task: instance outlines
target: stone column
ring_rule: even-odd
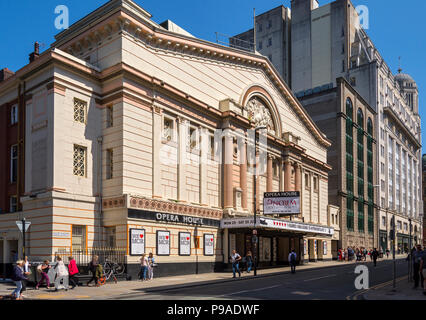
[[[247,148],[245,140],[242,144],[240,155],[240,187],[242,190],[242,206],[243,210],[247,210],[248,206],[247,199]]]
[[[200,203],[203,207],[208,205],[207,200],[207,161],[208,161],[207,157],[208,149],[206,146],[208,146],[209,141],[208,140],[209,136],[208,135],[208,130],[204,128],[201,128],[200,131],[201,140],[200,157],[200,164],[199,168],[200,172],[200,180],[199,189],[200,199]]]
[[[290,160],[285,160],[284,163],[284,172],[285,170],[284,177],[284,191],[292,191],[291,184],[291,164]]]
[[[155,198],[162,198],[161,175],[161,164],[160,153],[162,145],[161,137],[162,135],[162,109],[156,106],[153,106],[152,111],[153,120],[152,135],[152,144],[153,148],[152,153],[152,197]]]
[[[268,155],[267,162],[267,183],[266,192],[272,192],[273,186],[273,161],[274,157],[270,155]]]
[[[186,187],[186,170],[185,170],[187,159],[187,151],[189,128],[188,129],[189,124],[187,120],[179,117],[178,120],[179,135],[178,156],[178,200],[182,202],[187,202],[188,200],[187,192]]]
[[[225,133],[224,162],[224,209],[233,208],[233,182],[232,178],[233,178],[232,172],[233,166],[233,138],[230,129],[226,129]]]
[[[279,191],[285,191],[284,180],[285,182],[284,177],[284,162],[282,161],[280,161],[279,170],[280,168],[280,184]]]
[[[295,163],[294,165],[295,169],[295,191],[301,191],[301,165],[299,163]]]

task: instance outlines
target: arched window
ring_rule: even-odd
[[[357,114],[357,124],[362,128],[364,128],[364,117],[363,113],[361,109],[358,109]]]
[[[347,98],[346,103],[346,115],[351,119],[353,119],[353,106],[352,102],[350,98]]]
[[[372,137],[373,135],[373,124],[371,118],[368,118],[367,125],[367,129],[368,135],[369,133]]]

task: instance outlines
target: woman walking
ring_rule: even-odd
[[[147,280],[146,279],[148,266],[148,259],[146,258],[146,254],[142,254],[141,259],[140,257],[141,265],[141,269],[139,279],[143,281]]]
[[[99,272],[97,272],[98,266],[99,264],[97,255],[94,255],[89,265],[89,269],[92,274],[92,278],[87,282],[87,287],[93,281],[95,281],[95,285],[98,286],[99,286],[98,279],[99,281],[98,276]]]
[[[56,260],[57,262],[54,268],[56,272],[55,285],[55,291],[62,289],[68,290],[68,271],[65,265],[60,256],[57,256]]]
[[[31,264],[30,264],[27,256],[26,255],[24,259],[23,270],[24,274],[27,278],[31,273],[31,269],[30,271]],[[24,296],[22,293],[22,292],[26,291],[27,286],[28,282],[28,278],[27,280],[22,280],[22,283],[21,297],[25,297]]]
[[[250,273],[251,269],[253,265],[253,259],[251,251],[249,250],[247,253],[245,258],[246,258],[247,269],[247,273]]]
[[[69,258],[68,256],[69,262],[68,268],[69,276],[69,280],[71,287],[72,285],[71,289],[73,289],[78,285],[78,281],[76,278],[76,273],[77,275],[79,271],[77,266],[76,263],[76,262],[72,256],[70,256]]]
[[[50,281],[48,275],[49,269],[51,268],[49,264],[49,260],[45,260],[41,266],[40,264],[37,268],[38,272],[40,273],[41,277],[40,281],[38,282],[35,288],[37,290],[39,289],[40,285],[42,285],[45,280],[46,282],[46,286],[48,290],[50,286]]]
[[[23,268],[24,264],[24,260],[18,260],[15,265],[13,269],[12,278],[16,285],[16,289],[12,292],[12,296],[14,296],[16,300],[22,300],[21,293],[22,285],[22,281],[28,280],[27,279],[24,274]]]
[[[148,280],[152,280],[153,278],[153,273],[155,261],[155,258],[153,257],[153,253],[151,252],[148,257]]]

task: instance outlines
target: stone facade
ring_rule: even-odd
[[[221,218],[253,216],[254,207],[253,144],[250,130],[267,119],[266,144],[258,147],[259,157],[257,186],[257,209],[262,207],[263,191],[300,191],[303,199],[301,213],[291,220],[331,227],[336,210],[327,204],[328,177],[327,152],[330,142],[310,118],[302,106],[265,57],[240,51],[165,30],[150,20],[151,15],[131,1],[116,1],[109,2],[56,36],[56,41],[52,47],[0,85],[0,105],[10,102],[16,92],[19,79],[25,78],[27,91],[32,97],[20,103],[26,108],[25,157],[25,196],[21,198],[22,212],[0,215],[0,227],[5,230],[11,229],[18,216],[25,216],[31,223],[26,245],[28,254],[33,261],[52,257],[61,250],[81,250],[108,245],[106,235],[114,235],[114,246],[126,249],[126,261],[130,272],[136,274],[139,257],[129,253],[129,233],[131,229],[145,229],[145,252],[158,253],[157,237],[159,231],[168,231],[170,236],[170,253],[160,257],[161,275],[212,271],[228,263],[230,232],[218,228]],[[294,239],[306,239],[312,247],[305,255],[312,260],[332,258],[331,235],[305,234],[294,232]],[[189,232],[193,238],[190,256],[179,255],[179,232]],[[274,243],[288,239],[287,234],[269,230],[262,236]],[[214,237],[214,255],[207,254],[202,240],[205,235]],[[313,180],[310,186],[304,186],[304,175]],[[193,224],[194,218],[202,218],[205,223]],[[7,244],[10,234],[6,231],[3,242]]]

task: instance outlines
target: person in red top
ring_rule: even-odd
[[[76,262],[72,256],[70,256],[69,258],[68,256],[69,262],[68,266],[69,276],[69,283],[72,287],[70,288],[73,289],[78,285],[78,281],[75,276],[79,273],[78,266],[77,268]]]

